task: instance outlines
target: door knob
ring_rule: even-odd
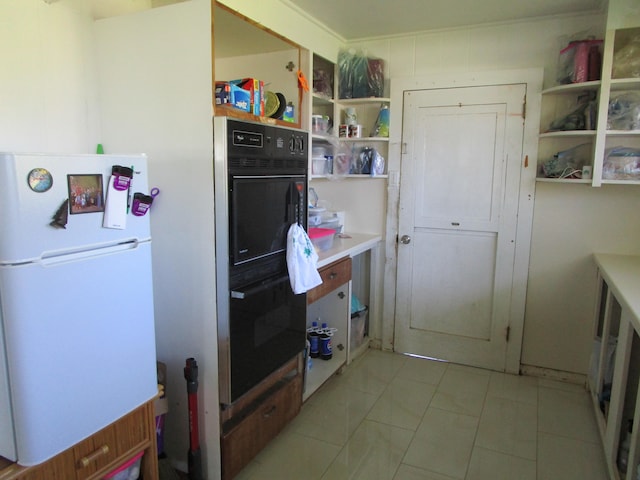
[[[411,241],[411,237],[407,235],[403,235],[400,239],[400,242],[404,244],[409,244]]]

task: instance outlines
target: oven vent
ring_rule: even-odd
[[[293,169],[306,169],[306,158],[290,158],[286,159],[278,158],[274,159],[256,158],[229,158],[229,167],[232,169],[266,169],[276,171],[285,171]]]

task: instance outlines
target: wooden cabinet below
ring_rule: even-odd
[[[285,425],[299,413],[302,401],[302,386],[301,359],[299,355],[276,372],[221,413],[221,460],[223,480],[231,480],[274,438],[278,435]]]
[[[158,480],[157,451],[155,428],[155,417],[153,400],[126,415],[110,425],[46,462],[32,467],[24,467],[10,463],[0,470],[0,480],[95,480],[100,479],[135,456],[139,452],[144,451],[141,467],[141,476],[146,480]]]

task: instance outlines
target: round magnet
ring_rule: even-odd
[[[32,191],[40,193],[48,191],[52,187],[53,181],[51,173],[47,170],[43,168],[34,168],[29,172],[28,177],[28,185]]]

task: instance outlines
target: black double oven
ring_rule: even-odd
[[[306,320],[306,295],[293,295],[286,265],[287,231],[294,222],[306,227],[307,206],[308,134],[301,130],[216,116],[214,120],[214,150],[217,304],[220,402],[223,406],[231,404],[304,349]]]

